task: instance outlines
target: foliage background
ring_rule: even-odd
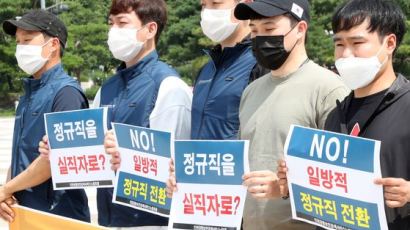
[[[82,81],[94,81],[96,85],[86,92],[88,97],[92,98],[102,81],[113,74],[118,62],[112,58],[106,43],[108,30],[107,21],[107,13],[111,0],[64,0],[64,4],[68,6],[68,10],[63,11],[56,7],[52,9],[66,23],[69,33],[68,43],[63,60],[65,69],[73,76]],[[162,59],[177,69],[183,78],[188,84],[192,84],[199,70],[208,59],[201,51],[214,45],[202,33],[199,25],[200,15],[200,7],[199,0],[166,0],[168,7],[168,24],[160,39],[158,50]],[[309,57],[322,65],[331,66],[333,62],[333,45],[332,38],[329,34],[331,30],[331,15],[341,0],[311,0],[312,8],[311,12],[312,22],[309,30],[308,49]],[[0,110],[14,107],[14,102],[22,92],[21,78],[25,77],[24,73],[19,70],[14,56],[15,46],[15,39],[5,34],[1,28],[0,33]],[[40,0],[0,0],[0,22],[22,14],[29,9],[40,7]],[[402,45],[398,51],[395,60],[395,69],[407,76],[410,76],[410,32],[406,36]],[[396,0],[401,6],[407,16],[407,25],[410,30],[410,0]],[[62,1],[54,0],[47,0],[45,5],[50,6]]]

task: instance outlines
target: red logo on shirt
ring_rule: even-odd
[[[350,135],[353,136],[358,136],[360,132],[360,127],[359,123],[356,123],[352,129]]]

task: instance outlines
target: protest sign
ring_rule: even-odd
[[[121,154],[121,165],[117,173],[113,198],[113,202],[156,214],[163,216],[168,216],[170,212],[171,199],[166,197],[166,185],[165,183],[169,176],[168,168],[172,150],[173,150],[173,138],[171,133],[140,127],[116,123],[111,123],[116,137],[118,149]]]
[[[385,216],[382,186],[374,185],[374,178],[381,178],[379,155],[381,142],[372,140],[298,126],[291,126],[285,146],[285,157],[288,170],[288,183],[291,201],[293,218],[317,225],[327,229],[370,229],[374,230],[387,229],[387,225]]]
[[[249,171],[248,158],[248,141],[175,141],[175,168],[178,190],[173,195],[169,225],[169,229],[216,229],[220,230],[224,229],[229,230],[240,229],[243,211],[247,190],[242,184],[242,176]]]
[[[74,189],[88,187],[112,187],[115,175],[110,166],[109,157],[105,152],[104,147],[104,137],[106,130],[106,110],[102,108],[90,109],[62,112],[48,113],[44,115],[46,129],[46,133],[48,137],[48,143],[50,150],[50,161],[54,190],[68,189]]]

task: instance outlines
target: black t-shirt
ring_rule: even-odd
[[[354,126],[358,124],[361,130],[365,123],[375,111],[382,101],[384,96],[387,91],[387,89],[377,93],[361,98],[355,98],[353,97],[350,103],[346,119],[347,123],[348,132],[351,133]]]
[[[88,102],[87,100],[81,92],[77,89],[71,86],[65,86],[58,92],[53,103],[52,110],[53,112],[66,111],[84,109],[88,108]]]

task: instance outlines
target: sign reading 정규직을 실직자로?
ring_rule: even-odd
[[[96,109],[88,109],[72,111],[49,113],[44,115],[46,130],[50,152],[50,161],[52,176],[53,186],[55,190],[68,189],[75,189],[89,187],[112,187],[115,175],[110,166],[109,157],[105,152],[104,147],[104,137],[106,130],[106,109],[102,108]]]
[[[170,219],[169,222],[169,229],[215,229],[238,230],[240,229],[247,189],[242,184],[242,178],[243,174],[249,172],[248,157],[248,141],[175,141],[175,169],[178,191],[173,194]]]

